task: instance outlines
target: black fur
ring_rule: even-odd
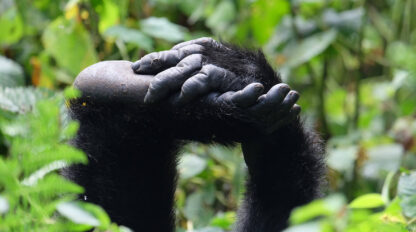
[[[305,129],[298,116],[272,133],[267,134],[256,127],[258,118],[231,104],[218,104],[209,97],[202,97],[180,107],[164,102],[150,105],[139,105],[126,102],[102,102],[98,100],[85,99],[81,97],[71,103],[72,117],[80,122],[81,126],[74,144],[88,154],[89,162],[87,166],[74,166],[65,170],[65,175],[85,187],[87,200],[101,205],[116,223],[125,225],[136,231],[144,231],[167,232],[174,231],[174,217],[173,202],[177,176],[177,153],[184,141],[191,140],[209,143],[215,142],[229,145],[241,142],[249,174],[245,199],[239,210],[235,231],[259,232],[280,231],[287,226],[287,220],[291,210],[295,207],[308,202],[317,196],[324,169],[322,160],[323,148],[321,140],[312,132]],[[230,80],[229,91],[237,91],[254,82],[261,82],[267,90],[281,82],[260,51],[255,52],[239,49],[227,44],[226,48],[204,44],[204,64],[213,64],[231,71],[236,74],[238,81]]]

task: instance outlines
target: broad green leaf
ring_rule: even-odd
[[[9,7],[5,12],[1,12],[4,9],[0,9],[0,40],[0,45],[3,44],[11,44],[16,42],[22,37],[23,33],[23,22],[21,17],[18,11],[16,6]]]
[[[287,59],[284,65],[290,67],[296,67],[308,61],[314,57],[322,53],[325,49],[329,47],[334,40],[336,39],[337,33],[335,30],[330,30],[308,37],[303,40],[296,42],[291,43],[284,49],[283,54]]]
[[[349,205],[350,208],[356,209],[371,208],[375,208],[380,207],[385,205],[385,201],[384,203],[382,196],[379,194],[373,193],[371,194],[367,194],[360,196],[352,201]]]
[[[99,220],[93,216],[93,215],[81,207],[78,203],[74,202],[66,202],[62,203],[57,206],[57,210],[60,214],[64,216],[70,220],[78,224],[83,224],[93,226],[99,226],[100,224]]]
[[[89,34],[85,29],[82,24],[74,20],[65,20],[62,16],[53,21],[45,30],[42,37],[42,41],[45,48],[48,53],[55,58],[59,66],[70,72],[74,77],[83,69],[88,66],[97,62],[98,61],[94,46]]]
[[[149,52],[153,50],[153,42],[151,38],[145,34],[140,31],[135,29],[132,29],[119,25],[111,27],[104,33],[105,37],[119,39],[127,43],[130,43],[136,45],[141,48]]]
[[[0,86],[0,109],[3,110],[12,112],[17,113],[23,113],[31,111],[39,100],[51,97],[55,94],[53,92],[45,89],[33,88],[32,87],[2,88]]]
[[[186,179],[196,176],[204,170],[207,164],[205,160],[195,155],[191,154],[184,154],[180,161],[179,166],[178,168],[181,176],[181,178]]]
[[[118,1],[110,0],[102,0],[100,1],[92,1],[93,4],[95,9],[99,16],[99,29],[100,33],[104,33],[108,28],[115,25],[119,23],[120,17],[120,12],[118,4],[117,6]]]
[[[275,29],[276,25],[278,25],[283,16],[289,13],[289,2],[284,0],[272,0],[274,1],[266,0],[260,0],[253,2],[251,7],[252,13],[251,21],[250,21],[253,34],[257,41],[261,44],[266,43],[273,33]]]
[[[183,27],[178,25],[171,22],[168,19],[164,18],[150,17],[148,18],[140,21],[141,28],[143,32],[151,36],[156,38],[163,39],[170,42],[178,42],[184,40],[185,36],[186,29]]]
[[[15,87],[24,85],[24,78],[23,71],[20,65],[12,60],[8,59],[4,56],[0,56],[0,87]]]

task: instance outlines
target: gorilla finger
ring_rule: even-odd
[[[228,87],[230,80],[236,80],[235,74],[229,71],[214,65],[209,64],[204,66],[199,73],[185,81],[182,87],[182,89],[179,97],[179,101],[183,103],[188,102],[197,97],[208,93],[213,90],[217,92],[223,93],[229,89]]]
[[[297,91],[291,90],[286,96],[281,104],[280,111],[282,111],[284,112],[290,109],[291,111],[292,106],[296,105],[295,104],[299,98],[299,93]]]
[[[208,83],[208,79],[207,75],[202,73],[199,73],[185,81],[183,85],[177,101],[179,105],[180,104],[186,103],[199,96],[209,93],[211,89],[211,87]]]
[[[290,88],[287,84],[281,83],[278,84],[274,86],[267,92],[265,102],[266,105],[271,107],[282,102],[290,90]]]
[[[176,50],[181,48],[185,46],[187,46],[193,44],[198,44],[204,46],[210,45],[214,47],[218,47],[219,48],[224,47],[222,44],[213,39],[209,37],[203,37],[197,39],[185,42],[180,43],[176,45],[172,48],[172,50]]]
[[[238,91],[231,95],[231,102],[240,107],[247,107],[252,105],[255,104],[258,98],[262,93],[264,89],[264,86],[260,83],[252,83],[248,85],[242,90]]]
[[[301,111],[301,107],[299,105],[295,104],[290,110],[288,114],[286,114],[283,118],[279,119],[276,123],[266,129],[266,133],[270,134],[285,124],[287,124],[296,119]]]
[[[259,113],[263,113],[272,111],[276,109],[276,105],[280,104],[284,99],[290,90],[290,87],[283,83],[281,83],[274,86],[269,90],[267,94],[263,94],[258,98],[257,103],[252,109],[253,111],[257,111]]]
[[[167,68],[175,66],[178,62],[187,56],[193,54],[201,53],[204,48],[200,45],[195,44],[183,47],[177,50],[170,50],[158,52],[151,53],[143,57],[139,60],[133,63],[131,67],[136,73],[147,74],[153,74],[161,71]]]
[[[195,71],[199,70],[202,66],[202,55],[198,54],[194,54],[189,56],[188,56],[181,61],[174,67],[168,69],[157,74],[151,82],[144,100],[145,103],[153,103],[158,101],[164,98],[169,94],[175,91],[180,89],[180,88],[187,78],[189,78]]]

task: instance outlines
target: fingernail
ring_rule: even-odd
[[[260,92],[264,90],[264,89],[263,85],[259,84],[254,86],[255,91]]]

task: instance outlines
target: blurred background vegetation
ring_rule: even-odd
[[[208,36],[245,46],[262,48],[273,67],[281,73],[284,80],[301,93],[300,103],[308,126],[316,128],[327,142],[328,183],[323,198],[292,212],[290,232],[384,231],[389,232],[416,231],[416,172],[416,120],[416,1],[411,0],[188,0],[0,0],[0,231],[81,231],[94,227],[96,231],[129,231],[112,223],[100,207],[75,201],[75,195],[83,191],[80,187],[61,178],[56,172],[66,164],[86,162],[84,154],[66,145],[77,129],[77,124],[66,119],[64,99],[76,96],[76,91],[67,88],[82,69],[101,60],[121,59],[134,61],[149,52],[168,49],[176,43],[204,36]],[[181,175],[176,195],[178,231],[218,232],[230,230],[235,219],[235,211],[242,197],[246,172],[240,150],[192,144],[184,149],[180,165]]]

